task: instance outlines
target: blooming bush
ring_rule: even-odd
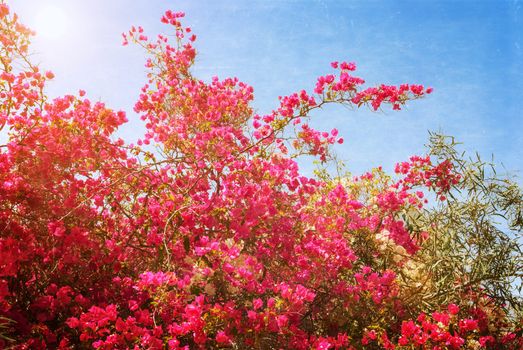
[[[353,63],[333,62],[333,73],[318,78],[313,92],[302,91],[280,98],[278,108],[266,115],[256,115],[250,105],[254,89],[235,78],[199,80],[190,73],[196,56],[192,31],[182,25],[183,14],[167,11],[161,19],[175,34],[173,43],[165,34],[150,40],[140,26],[124,34],[124,44],[135,42],[147,50],[149,75],[134,109],[146,123],[146,134],[134,145],[112,136],[118,127],[127,121],[125,113],[86,99],[84,91],[50,100],[45,95],[45,82],[54,78],[52,72],[43,72],[28,59],[30,30],[21,24],[5,3],[0,1],[1,80],[0,85],[0,127],[8,137],[0,152],[0,347],[20,349],[75,348],[115,349],[272,348],[315,349],[507,348],[520,349],[523,344],[517,310],[489,291],[486,278],[473,284],[466,273],[444,279],[456,290],[443,302],[437,294],[441,273],[431,264],[429,251],[439,243],[432,238],[455,227],[428,215],[424,209],[432,195],[443,204],[468,178],[451,157],[415,156],[397,166],[394,178],[377,169],[358,177],[302,176],[294,159],[307,154],[326,164],[331,158],[330,145],[343,142],[336,129],[322,133],[307,123],[314,111],[329,103],[360,107],[401,109],[406,102],[423,97],[432,90],[419,85],[364,87],[364,80],[353,75],[356,67]]]

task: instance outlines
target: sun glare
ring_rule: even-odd
[[[36,19],[35,28],[37,35],[49,39],[58,39],[64,36],[68,29],[68,18],[64,10],[58,7],[54,6],[48,6],[41,9],[37,15]]]

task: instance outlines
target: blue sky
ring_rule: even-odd
[[[379,165],[391,170],[394,163],[423,152],[429,130],[440,130],[464,142],[464,150],[478,151],[488,160],[492,154],[512,173],[522,177],[523,163],[523,3],[518,0],[421,1],[301,1],[279,0],[233,1],[104,0],[6,0],[24,21],[38,31],[45,32],[41,13],[60,12],[65,19],[65,32],[53,37],[43,35],[34,39],[34,60],[57,73],[55,81],[50,84],[49,94],[53,96],[85,89],[91,99],[104,101],[112,108],[126,110],[131,121],[120,132],[128,140],[134,140],[140,135],[141,126],[131,109],[145,79],[144,56],[137,47],[122,47],[120,34],[134,24],[143,26],[148,34],[164,33],[168,28],[160,24],[159,18],[166,9],[186,12],[186,25],[190,25],[198,36],[196,44],[199,53],[194,73],[201,78],[236,76],[254,87],[256,100],[254,105],[259,113],[268,112],[277,105],[277,97],[302,89],[312,90],[317,76],[330,72],[329,62],[336,60],[355,61],[358,66],[358,74],[370,84],[420,83],[435,88],[434,93],[425,99],[413,102],[401,112],[376,113],[365,109],[355,111],[341,107],[331,107],[313,116],[312,124],[321,129],[338,128],[347,142],[336,148],[338,156],[346,161],[349,170],[358,173]]]

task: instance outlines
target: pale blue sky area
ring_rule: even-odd
[[[441,130],[464,142],[466,150],[479,151],[487,160],[491,154],[509,170],[522,176],[523,164],[523,30],[522,1],[441,1],[288,1],[263,0],[255,1],[212,0],[207,1],[51,0],[7,0],[27,24],[37,26],[39,13],[49,6],[61,9],[66,16],[69,26],[65,34],[60,37],[35,39],[34,60],[57,74],[48,91],[54,95],[85,89],[91,99],[105,101],[110,107],[127,111],[131,122],[120,131],[127,140],[135,140],[141,131],[132,107],[145,80],[144,56],[137,47],[122,47],[120,34],[134,24],[143,26],[148,34],[155,34],[169,29],[158,21],[165,9],[186,12],[186,25],[191,26],[198,37],[196,44],[199,54],[194,71],[200,78],[236,76],[254,87],[257,111],[264,114],[277,106],[277,97],[304,88],[311,91],[317,76],[330,72],[329,62],[336,60],[355,61],[358,65],[358,74],[370,84],[420,83],[435,88],[434,93],[424,100],[414,101],[402,112],[373,113],[367,110],[354,111],[341,107],[332,107],[314,116],[313,124],[321,129],[338,128],[346,143],[336,148],[339,157],[347,161],[348,168],[356,173],[381,165],[390,170],[394,163],[423,152],[429,130]]]

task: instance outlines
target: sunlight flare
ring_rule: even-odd
[[[48,39],[52,39],[56,40],[64,36],[68,30],[69,24],[69,20],[67,15],[63,9],[59,7],[55,6],[46,6],[40,10],[36,17],[35,30],[36,28],[37,35]]]

